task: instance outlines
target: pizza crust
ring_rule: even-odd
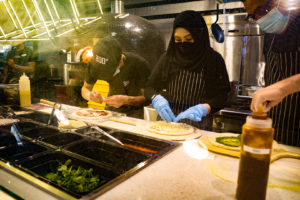
[[[74,111],[72,114],[72,117],[77,118],[84,120],[93,120],[105,118],[109,117],[113,114],[109,111],[103,110],[86,109],[81,109],[81,110]]]
[[[176,123],[174,122],[168,123],[164,121],[158,121],[150,124],[147,128],[148,131],[154,133],[162,135],[175,136],[179,136],[188,135],[194,133],[194,129],[192,126],[182,123]]]

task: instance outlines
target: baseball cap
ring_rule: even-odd
[[[119,64],[121,58],[122,50],[120,43],[115,39],[112,37],[108,36],[103,38],[99,40],[93,48],[93,58],[91,62],[91,67],[92,67],[97,70],[103,80],[107,80],[111,79]]]

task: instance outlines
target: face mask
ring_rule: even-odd
[[[187,42],[177,42],[179,43],[175,43],[175,47],[177,52],[184,56],[188,56],[193,55],[193,53],[195,50],[195,45],[196,47],[195,43]]]
[[[289,16],[285,16],[281,14],[281,13],[277,8],[273,8],[272,10],[263,17],[258,20],[257,21],[257,22],[259,26],[264,32],[269,33],[273,33],[278,34],[282,32],[285,28],[287,25],[289,20]]]

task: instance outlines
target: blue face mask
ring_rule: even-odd
[[[281,33],[285,29],[287,25],[289,20],[289,16],[285,16],[281,14],[281,13],[277,8],[273,8],[271,11],[257,21],[257,22],[259,26],[264,32],[269,33],[273,33],[277,34]]]

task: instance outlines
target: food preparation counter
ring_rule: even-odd
[[[121,183],[117,185],[100,196],[95,199],[101,200],[136,199],[143,200],[162,199],[166,200],[171,199],[186,199],[197,200],[202,199],[206,200],[225,199],[235,199],[235,195],[238,165],[239,159],[209,152],[204,146],[199,145],[198,138],[182,141],[182,145]],[[282,158],[272,163],[270,167],[269,185],[267,192],[267,199],[272,200],[300,199],[300,160],[286,158]],[[143,125],[136,126],[124,123],[120,123],[115,121],[107,121],[99,122],[102,126],[117,129],[133,132],[146,123],[142,120],[130,118],[126,118],[127,121],[136,122]],[[41,195],[33,195],[34,189],[37,194],[44,193],[34,187],[29,193],[31,186],[23,180],[18,181],[23,181],[22,186],[20,184],[10,188],[16,188],[13,192],[28,199],[40,199]],[[17,182],[15,177],[0,169],[0,185],[7,186]],[[300,148],[283,145],[280,146],[293,152],[300,153]],[[213,132],[201,131],[202,136]],[[58,197],[48,196],[54,199]]]

